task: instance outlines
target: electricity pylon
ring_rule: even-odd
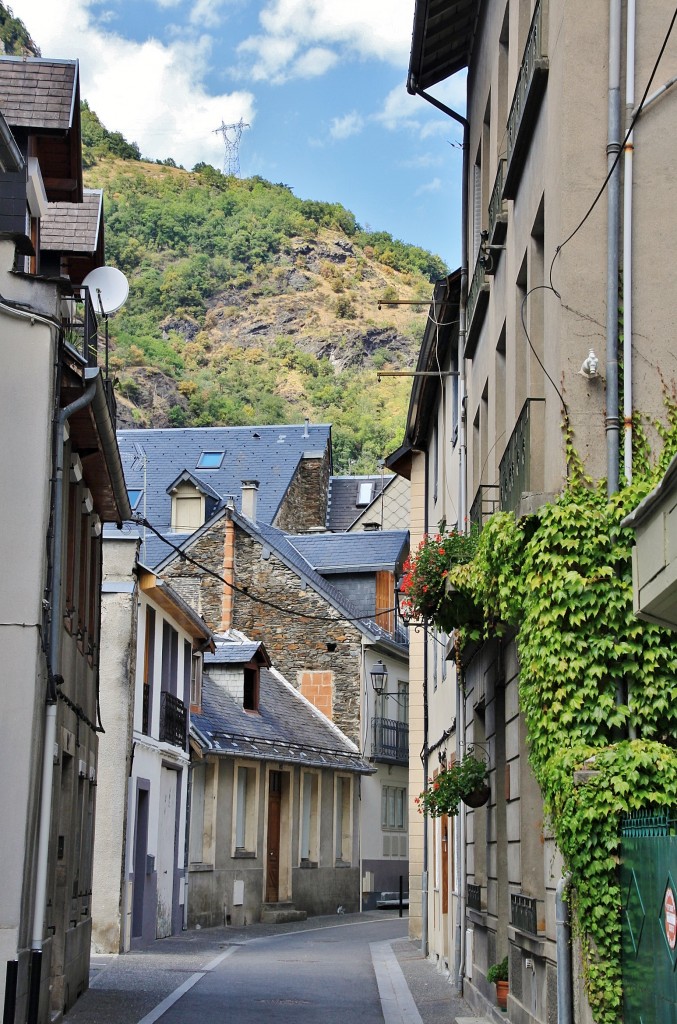
[[[243,130],[251,126],[241,119],[236,123],[227,125],[223,121],[220,127],[212,132],[216,134],[221,134],[225,145],[224,174],[238,177],[240,173],[239,154],[239,146]]]

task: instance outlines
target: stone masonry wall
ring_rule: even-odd
[[[321,457],[303,457],[283,501],[282,506],[274,523],[281,530],[292,533],[306,532],[312,528],[325,526],[330,472],[329,450],[327,448]]]
[[[338,613],[310,588],[304,588],[298,576],[273,555],[264,559],[260,545],[238,529],[236,533],[235,552],[236,580],[238,586],[248,586],[251,591],[289,611],[280,611],[236,594],[233,625],[251,638],[264,643],[274,665],[292,685],[300,686],[303,672],[333,672],[332,718],[336,725],[354,741],[359,742],[361,635],[355,626],[339,618]],[[302,610],[329,620],[301,618],[299,614]]]

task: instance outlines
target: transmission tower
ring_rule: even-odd
[[[225,144],[224,174],[238,177],[240,173],[239,152],[239,146],[243,130],[251,126],[241,119],[236,123],[226,125],[223,121],[220,127],[212,133],[221,135]]]

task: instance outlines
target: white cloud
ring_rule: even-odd
[[[330,134],[334,139],[345,139],[360,133],[363,129],[365,124],[364,118],[358,112],[354,111],[340,118],[336,118],[331,121]]]
[[[415,195],[418,196],[433,193],[437,193],[441,191],[443,187],[442,181],[438,176],[430,181],[422,185],[416,190]]]
[[[211,42],[207,36],[174,41],[170,46],[153,39],[138,44],[110,32],[103,32],[94,26],[89,16],[90,0],[60,0],[58,6],[51,0],[12,0],[13,13],[26,22],[44,56],[80,59],[81,93],[109,130],[121,131],[127,139],[138,143],[144,156],[161,159],[170,156],[188,168],[203,160],[221,167],[224,155],[223,144],[214,131],[222,122],[235,123],[241,118],[250,124],[255,119],[254,99],[251,93],[244,91],[208,96],[200,77],[208,64]]]
[[[290,77],[301,78],[318,77],[330,70],[338,61],[338,55],[325,47],[313,47],[301,55],[293,65]]]
[[[410,0],[341,0],[335,3],[324,0],[266,0],[259,18],[264,34],[247,38],[242,45],[243,52],[257,51],[262,56],[253,69],[257,77],[279,82],[303,75],[305,70],[304,60],[288,61],[283,66],[276,62],[267,65],[266,56],[270,43],[293,40],[297,50],[311,50],[318,45],[322,49],[332,48],[338,60],[339,55],[363,59],[375,59],[401,66],[407,62],[413,21],[413,10]],[[335,61],[326,63],[324,72],[334,65]]]

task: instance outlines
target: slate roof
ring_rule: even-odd
[[[312,767],[328,768],[362,774],[371,774],[375,770],[360,755],[357,747],[334,725],[319,712],[274,669],[262,669],[260,673],[259,700],[259,713],[246,712],[224,687],[211,679],[206,671],[203,677],[202,714],[191,714],[191,733],[206,753],[234,757],[243,757],[287,763],[300,763]]]
[[[215,648],[214,653],[205,652],[204,657],[205,666],[216,664],[245,664],[250,662],[259,651],[269,665],[269,659],[262,642],[243,640],[237,641],[214,636]]]
[[[65,252],[90,255],[96,252],[99,239],[99,232],[103,225],[103,191],[99,189],[83,189],[83,203],[61,202],[49,203],[47,215],[40,220],[40,248],[47,251]]]
[[[177,546],[193,534],[171,532],[171,498],[166,489],[186,470],[222,499],[212,510],[212,514],[232,496],[236,506],[240,506],[242,480],[258,479],[260,483],[257,499],[257,521],[265,523],[273,522],[304,453],[324,452],[331,443],[331,425],[270,426],[120,430],[118,438],[127,487],[147,490],[136,508]],[[174,550],[163,541],[147,534],[142,558],[147,565],[156,566]],[[219,469],[197,469],[197,462],[202,452],[225,452]]]
[[[326,521],[327,529],[333,532],[340,532],[347,531],[359,516],[363,514],[367,506],[357,504],[360,484],[372,482],[372,493],[369,505],[373,504],[387,486],[395,478],[389,475],[383,478],[379,475],[354,475],[352,476],[334,476],[330,478]],[[379,521],[377,516],[374,521]]]
[[[366,531],[354,533],[339,533],[309,534],[286,536],[289,543],[299,551],[312,567],[322,574],[334,572],[364,572],[382,570],[395,570],[408,542],[408,531]]]
[[[73,60],[53,60],[38,58],[1,57],[0,62],[0,107],[9,125],[16,127],[38,128],[63,132],[72,126],[78,79],[78,62]]]

